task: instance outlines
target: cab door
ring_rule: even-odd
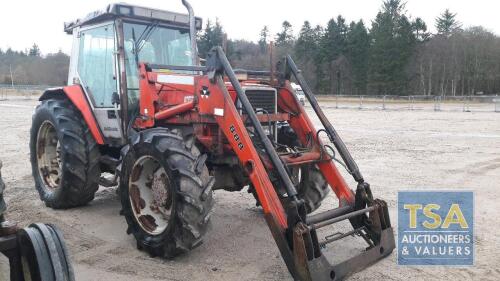
[[[91,104],[94,114],[107,143],[119,145],[123,144],[124,140],[120,117],[120,102],[118,89],[119,85],[116,58],[116,40],[114,23],[110,22],[80,29],[78,33],[79,41],[77,72],[80,82]]]

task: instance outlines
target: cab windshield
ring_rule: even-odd
[[[125,42],[125,58],[129,106],[129,110],[136,111],[138,106],[139,90],[139,84],[137,62],[143,62],[153,64],[171,65],[180,66],[192,66],[189,29],[178,29],[171,27],[165,27],[152,23],[148,24],[132,23],[124,23],[123,29]]]

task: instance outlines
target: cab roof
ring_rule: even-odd
[[[118,18],[139,19],[149,21],[156,21],[182,26],[189,28],[189,16],[185,14],[137,6],[131,5],[124,3],[109,4],[104,10],[100,10],[89,13],[86,17],[70,22],[64,24],[64,31],[69,34],[73,34],[73,29],[77,27],[101,22],[107,20]],[[196,18],[196,29],[200,30],[202,27],[202,19],[197,17]]]

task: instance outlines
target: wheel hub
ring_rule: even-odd
[[[153,198],[151,206],[151,209],[154,211],[162,212],[164,208],[170,209],[168,208],[171,207],[166,205],[171,202],[168,199],[168,191],[165,187],[167,186],[167,176],[164,169],[159,169],[153,174],[152,185],[152,194]],[[166,218],[168,219],[168,215]]]
[[[44,121],[40,127],[37,136],[37,142],[36,146],[38,171],[46,186],[52,191],[58,188],[60,184],[61,178],[62,163],[61,158],[61,149],[56,130],[53,124],[49,121]]]
[[[132,211],[137,221],[143,230],[152,235],[156,235],[160,234],[167,228],[171,213],[172,201],[169,190],[170,186],[170,182],[167,174],[165,170],[156,159],[151,156],[143,156],[136,161],[132,169],[129,181],[129,195]]]

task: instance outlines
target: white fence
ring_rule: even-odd
[[[346,95],[334,96],[325,96],[317,95],[317,99],[322,102],[322,107],[342,109],[343,108],[365,110],[405,110],[416,111],[420,110],[433,111],[452,111],[475,112],[500,112],[500,96],[456,96],[452,97],[446,96],[422,96],[418,95],[410,96],[395,96],[391,95],[381,96],[350,96]],[[13,88],[5,85],[0,85],[0,100],[15,99],[23,98],[26,99],[35,99],[39,97],[46,88],[50,88],[50,86],[17,86]]]
[[[405,110],[416,111],[420,110],[433,111],[452,111],[475,112],[500,112],[500,96],[456,96],[452,97],[446,96],[394,96],[390,95],[382,96],[353,96],[341,95],[339,96],[317,96],[318,100],[323,102],[322,107],[342,109],[343,108],[365,110]]]

